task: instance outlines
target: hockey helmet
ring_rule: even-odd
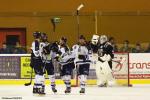
[[[64,41],[65,44],[67,42],[67,38],[65,37],[61,37],[60,41],[61,40]]]
[[[80,39],[86,40],[86,38],[82,35],[80,35],[79,38]]]
[[[41,32],[37,31],[33,32],[33,37],[36,38],[40,38],[41,36]]]
[[[106,35],[101,35],[100,38],[100,44],[102,44],[108,41],[108,39]]]
[[[86,43],[86,38],[82,35],[80,35],[79,40],[79,44],[81,45],[85,45]]]
[[[46,33],[41,33],[41,40],[46,41],[48,38]]]

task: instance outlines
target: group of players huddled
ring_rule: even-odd
[[[55,81],[55,76],[54,69],[53,60],[55,60],[59,63],[61,67],[60,67],[62,79],[63,80],[66,87],[65,93],[70,93],[71,91],[71,76],[74,68],[78,69],[77,70],[78,77],[80,81],[80,85],[81,89],[80,89],[79,93],[85,93],[85,89],[87,77],[89,73],[90,63],[93,63],[92,59],[90,59],[89,55],[97,54],[96,66],[96,70],[98,81],[98,86],[102,87],[107,85],[106,84],[112,83],[113,77],[111,74],[112,63],[111,60],[113,57],[113,48],[110,43],[109,43],[106,35],[100,35],[102,36],[95,35],[94,34],[90,43],[87,43],[85,38],[83,35],[79,36],[78,43],[76,44],[70,49],[67,44],[67,40],[64,36],[59,41],[59,43],[55,42],[51,43],[48,40],[46,33],[42,33],[37,31],[33,33],[34,40],[32,43],[32,48],[31,46],[32,51],[31,56],[31,66],[34,70],[35,74],[35,79],[33,89],[33,93],[41,94],[45,94],[45,79],[44,75],[46,71],[51,82],[51,88],[54,93],[58,92],[57,91]]]

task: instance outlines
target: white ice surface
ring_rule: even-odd
[[[28,87],[23,86],[19,86],[7,85],[9,86],[0,85],[0,100],[15,100],[11,98],[17,97],[21,97],[23,99],[14,99],[17,100],[150,100],[150,86],[145,86],[127,87],[111,87],[105,88],[91,87],[87,87],[86,92],[86,94],[82,95],[79,94],[79,92],[80,88],[76,87],[73,87],[72,89],[72,93],[67,95],[64,92],[65,88],[64,85],[61,85],[57,86],[58,92],[57,94],[53,94],[49,86],[46,86],[46,95],[44,96],[33,95],[32,92],[32,86],[26,86]],[[6,99],[6,97],[9,98],[11,99]]]

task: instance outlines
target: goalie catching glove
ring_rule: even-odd
[[[111,57],[109,54],[104,54],[104,56],[100,57],[98,57],[98,60],[102,62],[108,61],[106,62],[111,61],[112,58]]]

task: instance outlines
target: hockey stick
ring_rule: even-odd
[[[122,58],[122,59],[118,61],[114,60],[112,61],[114,62],[118,63],[117,64],[115,68],[116,69],[112,71],[115,72],[117,72],[121,70],[124,62],[126,61],[126,58]]]
[[[126,58],[124,57],[119,61],[112,59],[111,61],[119,64],[123,64],[126,60]],[[101,56],[96,56],[99,57]]]
[[[32,67],[30,78],[30,82],[28,83],[23,84],[26,86],[27,86],[31,85],[32,81],[33,77],[32,79],[33,75],[33,69]],[[46,61],[45,61],[43,69],[44,72],[45,70],[45,65]]]
[[[46,57],[43,68],[43,72],[45,75],[46,65],[47,57]]]
[[[28,83],[23,84],[26,86],[27,86],[31,85],[32,81],[33,73],[33,69],[32,67],[30,78],[30,82]]]
[[[78,73],[79,65],[75,64],[75,73],[76,71],[75,76],[75,84],[71,84],[71,87],[77,87],[78,85]]]
[[[78,80],[79,74],[78,76],[79,72],[79,65],[81,64],[78,64],[82,62],[78,61],[77,63],[76,61],[75,68],[75,73],[76,71],[75,75],[76,73],[75,78],[76,82],[75,80],[75,85],[71,85],[71,87],[77,87],[79,82],[79,78]],[[86,64],[90,64],[91,62],[89,59],[86,63]]]

